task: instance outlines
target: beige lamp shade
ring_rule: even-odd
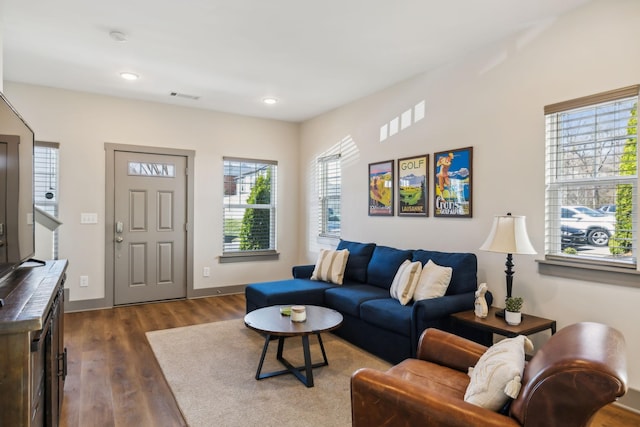
[[[501,216],[495,216],[490,233],[486,240],[480,248],[480,250],[494,252],[512,254],[537,254],[530,241],[526,229],[526,216],[521,216],[503,215]]]

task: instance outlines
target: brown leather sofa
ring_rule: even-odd
[[[597,410],[623,395],[627,391],[626,352],[624,338],[620,332],[603,324],[586,322],[567,326],[554,335],[540,348],[526,365],[519,394],[504,415],[463,401],[465,392],[469,383],[468,368],[475,365],[487,347],[437,329],[428,329],[421,336],[416,359],[407,359],[385,372],[364,368],[355,372],[351,379],[352,419],[354,427],[391,426],[446,426],[450,427],[489,426],[528,426],[561,427],[586,426]]]

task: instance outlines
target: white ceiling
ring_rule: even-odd
[[[3,49],[4,80],[27,83],[290,121],[302,121],[446,63],[478,48],[551,19],[591,0],[225,0],[0,0]],[[138,81],[125,81],[118,76],[123,70],[140,74]],[[124,33],[129,40],[117,43],[108,34],[114,30]],[[267,106],[260,101],[267,96],[279,98],[278,104]],[[197,100],[171,96],[171,92],[199,96]]]

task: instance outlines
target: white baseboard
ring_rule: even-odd
[[[640,391],[633,389],[629,388],[626,394],[620,398],[616,404],[627,409],[636,413],[640,414]]]

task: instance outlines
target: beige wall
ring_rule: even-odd
[[[105,259],[105,142],[195,150],[194,289],[251,283],[290,276],[290,267],[297,261],[297,236],[288,230],[297,230],[298,186],[298,152],[299,126],[290,123],[252,118],[160,104],[134,101],[70,91],[5,82],[5,94],[34,130],[38,140],[56,141],[60,143],[60,220],[64,223],[60,228],[60,257],[69,259],[67,287],[70,291],[70,300],[88,300],[105,297],[104,269]],[[284,196],[279,199],[277,227],[280,232],[277,244],[280,254],[279,261],[219,264],[217,258],[222,253],[222,156],[278,160],[278,193]],[[98,213],[98,225],[80,224],[80,216],[83,212]],[[89,275],[89,287],[79,288],[79,275]],[[205,278],[202,274],[204,266],[211,267],[211,277]]]
[[[479,259],[479,279],[487,282],[499,302],[505,297],[504,255],[478,251],[488,233],[494,215],[509,212],[526,216],[531,239],[539,254],[534,256],[514,255],[515,269],[514,292],[525,297],[525,311],[557,320],[559,328],[578,321],[600,321],[620,329],[628,340],[629,355],[640,354],[637,326],[640,322],[640,289],[564,279],[538,274],[536,259],[542,259],[544,252],[544,105],[612,89],[640,83],[640,56],[634,54],[633,43],[640,39],[640,2],[635,0],[619,1],[599,0],[552,22],[545,22],[519,35],[436,71],[426,73],[304,123],[301,130],[301,165],[312,165],[317,156],[348,136],[354,140],[345,154],[342,218],[343,239],[371,241],[396,247],[475,252]],[[474,146],[473,193],[473,219],[461,219],[389,217],[368,217],[367,212],[367,179],[368,163],[465,147]],[[324,245],[314,237],[316,206],[313,175],[308,172],[302,175],[301,225],[300,246],[307,261],[314,261],[318,248]],[[383,142],[379,142],[380,127],[422,100],[426,103],[426,117]],[[640,358],[629,357],[630,386],[640,389]]]

